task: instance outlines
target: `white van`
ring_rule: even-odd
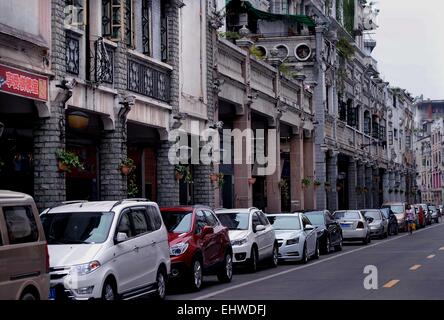
[[[170,272],[170,261],[167,231],[163,223],[157,204],[143,200],[124,200],[120,201],[81,202],[68,203],[54,208],[47,209],[42,213],[41,218],[48,242],[51,265],[50,272],[51,280],[50,299],[66,299],[85,300],[97,298],[106,300],[127,299],[153,294],[162,300],[165,296],[167,278]]]

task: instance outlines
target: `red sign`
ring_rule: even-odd
[[[47,102],[48,100],[48,77],[33,74],[9,67],[0,64],[0,92],[5,92],[16,95],[36,100]]]

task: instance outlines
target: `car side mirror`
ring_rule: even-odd
[[[201,236],[204,237],[206,236],[214,233],[214,228],[211,226],[204,226],[204,228],[202,230]]]
[[[264,225],[257,225],[255,229],[256,232],[264,231],[266,229]]]
[[[115,242],[116,244],[124,242],[127,240],[128,240],[128,238],[127,234],[122,232],[118,232],[115,238]]]
[[[304,229],[304,231],[311,231],[315,229],[313,225],[307,224]]]

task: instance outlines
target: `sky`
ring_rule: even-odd
[[[444,99],[444,19],[442,15],[444,11],[444,0],[376,0],[375,7],[381,10],[377,21],[379,27],[373,37],[378,43],[372,55],[378,60],[379,70],[383,79],[390,82],[391,86],[405,88],[415,96],[424,95],[424,99]]]

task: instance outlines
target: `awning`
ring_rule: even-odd
[[[250,16],[259,20],[274,21],[285,21],[295,23],[300,23],[305,25],[309,27],[315,27],[316,25],[314,21],[309,17],[305,15],[276,14],[256,9],[249,1],[230,0],[226,0],[226,5],[236,2],[244,8],[245,8],[247,12]]]

